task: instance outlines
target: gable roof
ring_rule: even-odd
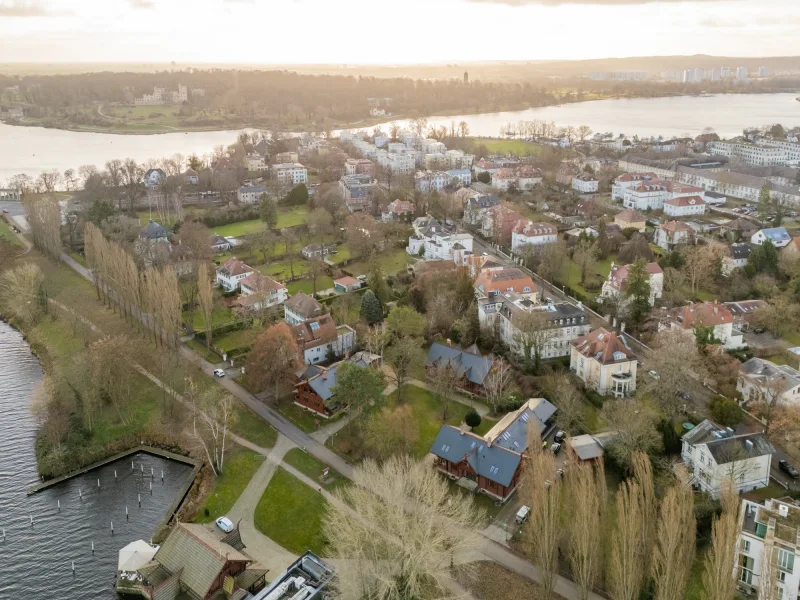
[[[172,231],[165,227],[154,221],[150,220],[146,226],[141,229],[139,236],[144,239],[153,240],[167,238],[172,235]]]
[[[707,443],[707,447],[717,464],[726,464],[755,457],[774,454],[776,450],[767,439],[763,433],[753,433],[755,434],[740,435],[713,441]]]
[[[475,473],[501,485],[509,486],[521,462],[521,454],[496,445],[491,445],[481,437],[469,432],[463,432],[459,429],[450,425],[443,425],[431,447],[430,453],[454,463],[466,460]]]
[[[542,222],[532,222],[525,220],[521,220],[514,226],[513,233],[529,237],[544,236],[557,234],[557,230],[556,226],[550,223]]]
[[[676,319],[679,325],[684,329],[692,329],[698,326],[710,327],[733,322],[733,315],[726,305],[717,303],[716,301],[697,304],[690,304],[676,310]]]
[[[638,359],[623,339],[614,332],[601,328],[570,341],[571,345],[582,355],[597,361],[605,365],[620,362],[625,362]]]
[[[215,537],[206,526],[198,524],[178,523],[156,553],[154,560],[171,573],[182,571],[180,577],[181,583],[199,597],[205,597],[224,566],[230,561],[251,563],[252,559]]]
[[[458,345],[453,346],[434,342],[430,348],[425,360],[425,366],[434,366],[448,363],[457,375],[464,377],[473,384],[482,385],[494,364],[494,358],[490,356],[483,357],[475,345],[464,350]]]
[[[338,284],[342,286],[347,287],[352,286],[350,285],[360,284],[360,281],[355,278],[351,276],[345,276],[338,279],[334,280],[334,284]]]
[[[800,385],[800,371],[787,365],[777,365],[768,360],[756,357],[753,357],[740,365],[740,371],[756,382],[761,385],[775,385],[781,387],[780,392],[792,389]]]
[[[536,291],[536,287],[531,278],[519,269],[515,267],[503,267],[499,268],[487,268],[483,269],[476,279],[474,286],[480,289],[486,294],[493,291],[507,292],[509,287],[518,289],[513,290],[523,294],[523,290],[526,286],[530,290],[524,293],[531,293]]]
[[[615,215],[615,221],[623,221],[628,223],[632,223],[645,222],[647,218],[643,214],[636,210],[632,209],[626,209]]]
[[[215,234],[211,236],[211,240],[210,245],[213,246],[231,245],[230,242],[223,237]]]
[[[737,260],[748,259],[752,251],[752,247],[750,243],[737,243],[735,244],[731,244],[728,248],[729,254],[732,259]]]
[[[228,277],[241,275],[254,272],[256,270],[234,257],[229,259],[219,267],[218,266],[217,271]]]
[[[531,398],[518,409],[506,415],[488,432],[483,436],[487,441],[512,451],[522,453],[527,449],[528,439],[528,428],[531,423],[536,424],[540,435],[545,431],[548,422],[557,411],[556,407],[544,398]]]
[[[321,313],[323,309],[320,303],[316,301],[313,297],[299,290],[296,294],[287,299],[284,305],[291,310],[307,319],[311,318]]]
[[[720,226],[729,230],[750,231],[754,231],[758,229],[757,225],[748,219],[740,217],[724,223]]]
[[[612,265],[611,269],[608,276],[607,283],[613,288],[621,292],[626,286],[629,275],[629,271],[632,265]],[[651,276],[664,273],[661,268],[656,262],[651,262],[646,265],[646,270],[649,276]]]
[[[658,228],[674,236],[675,234],[680,232],[684,232],[691,235],[694,235],[694,230],[690,226],[685,223],[678,221],[672,220],[674,221],[669,221],[660,225]]]
[[[760,233],[762,233],[764,237],[774,242],[780,242],[784,241],[789,240],[791,236],[788,233],[785,227],[778,227],[774,228],[762,229],[761,228]]]
[[[240,281],[240,285],[244,285],[251,289],[257,293],[268,293],[286,288],[286,286],[278,282],[272,278],[257,271],[255,271],[244,279]]]
[[[328,315],[323,315],[307,320],[292,327],[293,334],[301,350],[312,348],[332,342],[337,339],[337,328],[333,319]]]
[[[699,196],[694,195],[692,196],[682,196],[675,198],[669,199],[664,203],[667,204],[678,207],[695,206],[701,206],[705,205],[705,201]]]

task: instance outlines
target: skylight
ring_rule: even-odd
[[[319,323],[317,322],[313,322],[309,324],[312,331],[316,331],[319,330]]]

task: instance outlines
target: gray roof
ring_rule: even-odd
[[[486,209],[500,204],[500,201],[498,197],[494,195],[480,195],[480,196],[469,198],[468,205],[471,211],[472,210]]]
[[[730,254],[733,259],[737,260],[749,258],[752,250],[751,244],[747,243],[739,243],[735,244],[731,244],[729,248]]]
[[[504,486],[509,486],[521,462],[521,454],[504,448],[498,445],[489,445],[486,440],[472,433],[466,432],[462,433],[460,429],[449,425],[443,425],[430,450],[435,455],[454,463],[458,463],[465,459],[476,474],[483,476]]]
[[[321,304],[311,296],[301,291],[299,291],[284,302],[284,306],[307,319],[317,316],[323,312]]]
[[[776,227],[774,228],[762,229],[761,232],[766,238],[774,242],[779,242],[791,239],[791,237],[785,227]]]
[[[752,379],[765,384],[775,381],[782,380],[785,387],[783,391],[792,389],[800,384],[800,371],[797,370],[787,365],[777,365],[768,360],[756,357],[752,357],[740,366],[740,371],[748,376]]]
[[[164,227],[158,223],[151,220],[140,232],[140,237],[146,239],[152,240],[166,238],[170,237],[172,234],[171,230]]]
[[[332,388],[334,388],[336,384],[336,376],[338,368],[341,363],[337,363],[321,373],[311,378],[308,382],[310,386],[314,391],[324,401],[331,399],[334,395]]]
[[[242,193],[266,193],[267,189],[266,186],[260,185],[251,186],[247,186],[243,185],[244,186],[240,186],[239,191]]]
[[[458,375],[477,385],[482,385],[494,362],[494,358],[490,356],[483,357],[475,345],[464,351],[459,345],[451,346],[439,343],[434,343],[429,350],[425,362],[426,366],[445,364],[449,364]]]
[[[533,408],[526,406],[503,431],[494,440],[494,444],[516,452],[524,452],[527,448],[527,437],[528,425],[532,420],[538,427],[538,431],[541,436],[547,427],[547,421],[557,412],[557,408],[544,398],[537,398]]]
[[[767,439],[763,433],[752,434],[736,436],[707,443],[707,447],[714,458],[717,464],[724,464],[755,457],[774,454],[776,450]]]

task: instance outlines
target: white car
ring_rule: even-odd
[[[213,375],[216,377],[220,378],[225,376],[225,371],[222,369],[216,369],[213,371]]]
[[[648,371],[648,375],[653,379],[656,380],[660,380],[660,375],[655,370],[652,370]]]
[[[215,523],[222,531],[226,533],[230,533],[234,529],[234,525],[231,520],[223,516],[216,519]]]
[[[520,524],[526,521],[530,513],[530,507],[526,506],[522,506],[516,514],[515,518],[516,522]]]

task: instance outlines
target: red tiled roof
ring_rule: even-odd
[[[632,265],[617,266],[614,266],[609,273],[608,280],[610,286],[619,291],[623,290],[627,283],[627,280],[629,276],[629,270]],[[650,276],[663,273],[661,268],[655,261],[647,264],[647,272]]]
[[[596,360],[602,364],[611,364],[617,362],[634,360],[637,358],[618,335],[614,332],[610,332],[605,329],[601,328],[575,339],[570,343],[582,355]],[[615,353],[622,353],[622,358],[615,358]]]
[[[705,205],[705,201],[701,197],[697,196],[683,196],[675,198],[666,201],[665,204],[667,204],[680,207]]]
[[[532,222],[525,220],[520,220],[515,226],[513,231],[515,233],[523,235],[527,237],[532,237],[549,235],[553,235],[557,234],[557,229],[553,224],[542,222]]]
[[[222,265],[221,269],[225,271],[230,276],[235,276],[244,274],[256,270],[234,257],[229,259]]]
[[[335,321],[328,315],[324,315],[308,320],[292,327],[292,331],[298,344],[302,350],[333,342],[337,337],[337,331]]]
[[[686,232],[693,235],[695,231],[690,226],[680,221],[673,221],[675,220],[660,224],[659,228],[673,235],[678,232]]]
[[[657,180],[658,176],[654,173],[650,172],[644,173],[625,173],[617,177],[616,181],[620,182],[641,181],[647,179],[653,180]]]
[[[516,176],[513,170],[509,169],[501,169],[492,175],[493,178],[504,179],[516,179]]]
[[[360,283],[356,278],[350,276],[346,276],[341,278],[334,280],[334,283],[345,287]]]
[[[475,286],[481,288],[484,294],[495,291],[504,292],[511,288],[518,293],[534,293],[536,289],[535,285],[531,278],[519,269],[514,267],[506,267],[497,269],[483,269],[476,279]],[[529,292],[523,292],[525,287],[529,288]]]
[[[693,304],[685,306],[677,310],[676,314],[676,318],[680,326],[684,329],[692,329],[697,326],[714,326],[733,322],[733,316],[728,307],[717,302],[706,302],[701,304]]]
[[[276,281],[272,278],[256,271],[241,281],[239,285],[244,285],[257,293],[267,293],[287,288],[286,286]]]
[[[622,221],[630,223],[635,222],[645,222],[647,218],[643,214],[633,209],[627,209],[622,211],[615,216],[615,221]]]

